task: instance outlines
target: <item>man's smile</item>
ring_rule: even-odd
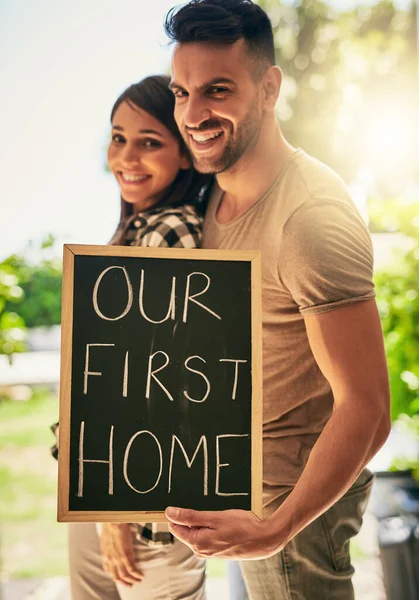
[[[194,141],[198,142],[199,143],[204,143],[210,140],[218,137],[222,135],[223,135],[223,131],[216,131],[218,132],[197,133],[191,133],[190,135]]]
[[[217,131],[203,132],[188,132],[190,140],[189,144],[191,148],[192,152],[207,152],[215,147],[220,144],[220,139],[224,137],[224,133],[221,129]]]

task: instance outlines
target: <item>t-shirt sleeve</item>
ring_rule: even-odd
[[[343,305],[368,299],[374,297],[373,272],[373,254],[371,240],[366,227],[356,210],[349,202],[313,199],[303,204],[290,218],[284,227],[279,260],[279,276],[298,306],[303,315],[317,314],[336,309]]]
[[[200,245],[202,234],[202,218],[196,214],[191,212],[169,212],[163,214],[155,221],[146,227],[140,241],[140,246],[155,247],[198,248]]]

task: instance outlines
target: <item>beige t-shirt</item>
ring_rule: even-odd
[[[308,342],[303,316],[334,310],[344,305],[374,297],[372,278],[373,265],[371,241],[366,227],[351,201],[344,183],[333,171],[301,150],[296,150],[290,157],[270,189],[247,210],[232,221],[222,224],[217,223],[216,216],[222,193],[218,185],[214,186],[204,224],[203,248],[244,249],[260,249],[262,257],[264,443],[264,493],[265,515],[272,513],[279,505],[284,494],[294,486],[302,472],[312,448],[332,413],[333,397],[329,384],[318,368]]]

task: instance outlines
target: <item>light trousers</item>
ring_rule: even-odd
[[[130,588],[121,584],[115,584],[103,569],[100,551],[99,538],[95,523],[69,523],[69,557],[71,594],[72,600],[205,600],[205,561],[196,558],[189,548],[177,540],[173,544],[161,546],[150,546],[141,541],[135,541],[136,564],[144,576],[144,580]]]

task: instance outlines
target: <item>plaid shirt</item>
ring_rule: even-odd
[[[190,205],[184,205],[176,208],[168,207],[159,207],[131,216],[122,226],[125,232],[125,245],[148,247],[164,247],[195,248],[199,246],[201,240],[203,219],[197,212],[196,208]]]
[[[114,237],[115,239],[123,230],[125,245],[147,247],[162,247],[195,248],[199,247],[202,235],[202,227],[203,219],[193,205],[184,205],[175,208],[171,207],[159,207],[133,215],[119,227]],[[134,532],[138,540],[150,546],[159,546],[173,543],[174,539],[166,523],[133,523]],[[58,459],[58,446],[56,443],[51,449],[52,455]],[[57,437],[58,422],[50,427]]]

